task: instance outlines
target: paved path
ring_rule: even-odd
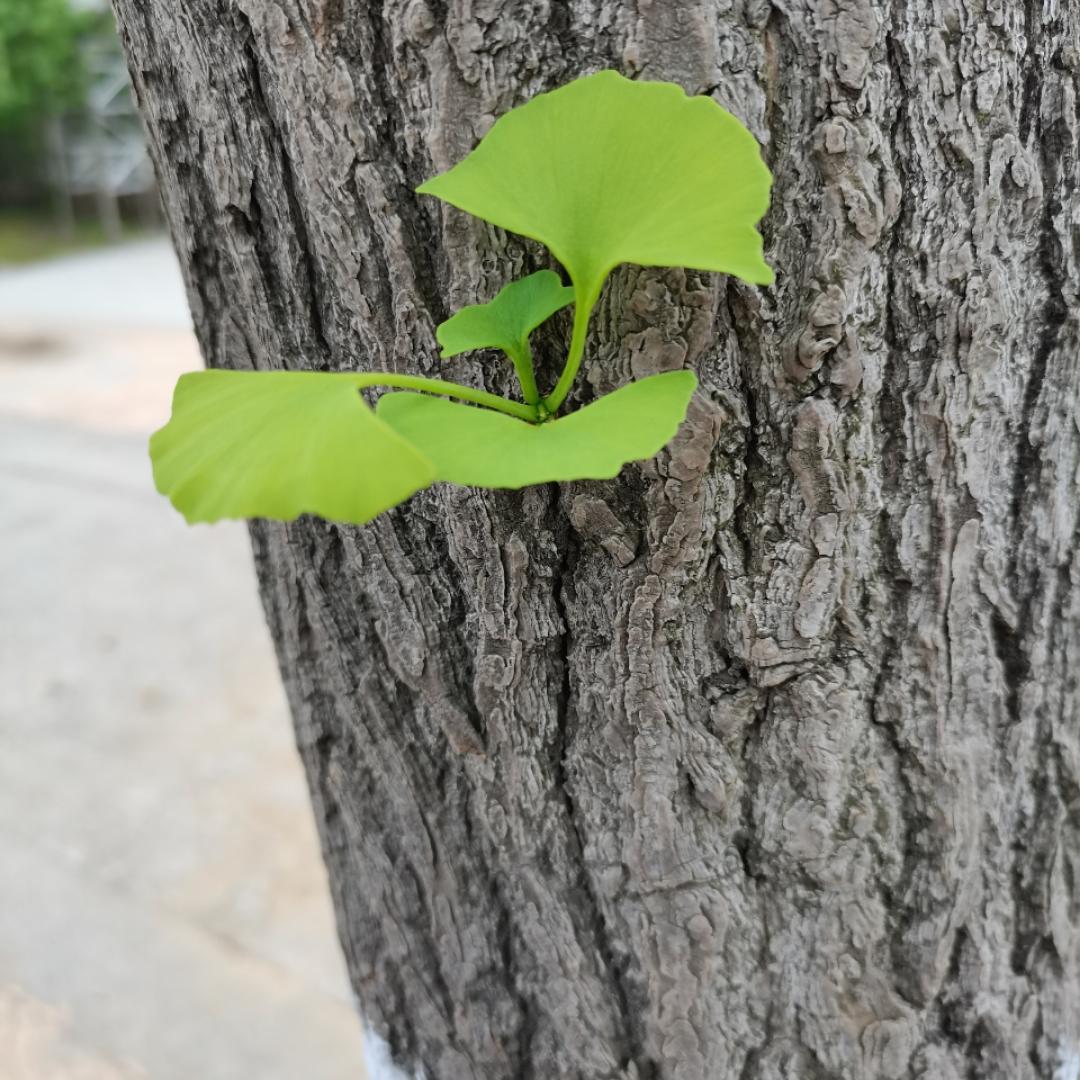
[[[359,1029],[344,978],[308,801],[268,637],[259,610],[245,531],[241,525],[189,528],[153,490],[145,450],[145,436],[167,417],[170,387],[179,372],[199,365],[171,253],[159,242],[0,275],[0,1080],[362,1080]]]
[[[58,320],[67,324],[115,325],[127,328],[190,329],[191,323],[176,258],[167,242],[157,239],[129,244],[109,250],[67,257],[24,268],[0,269],[0,327],[12,321],[50,325]]]

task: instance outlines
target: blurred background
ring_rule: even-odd
[[[268,635],[263,624],[243,525],[189,528],[152,489],[146,437],[167,419],[174,378],[201,365],[111,17],[104,4],[82,0],[0,0],[0,1080],[325,1080],[363,1077],[359,1031],[339,952],[310,808]]]

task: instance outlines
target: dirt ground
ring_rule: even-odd
[[[361,1080],[361,1039],[338,948],[310,808],[268,636],[261,618],[244,527],[238,524],[189,529],[153,488],[145,447],[147,434],[166,420],[175,376],[200,365],[172,255],[161,241],[0,274],[0,1080]]]

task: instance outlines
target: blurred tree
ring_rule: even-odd
[[[66,0],[38,0],[31,6],[23,0],[0,0],[0,128],[8,130],[32,123],[45,111],[68,105],[77,97],[79,88],[77,39],[86,17],[72,10]]]
[[[74,9],[68,0],[0,0],[0,192],[9,198],[40,190],[45,177],[48,119],[80,103],[86,82],[79,42],[84,35],[104,29],[105,12]]]

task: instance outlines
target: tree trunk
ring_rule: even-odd
[[[712,95],[753,129],[777,178],[764,236],[778,285],[757,290],[716,275],[623,268],[602,299],[578,399],[659,370],[692,366],[702,381],[688,422],[667,452],[610,480],[496,493],[439,486],[362,529],[305,520],[251,527],[263,593],[297,723],[351,974],[366,1019],[407,1072],[435,1080],[480,1078],[1074,1080],[1080,1075],[1080,398],[1077,0],[739,0],[115,0],[207,363],[232,368],[439,370],[434,325],[545,260],[540,248],[413,194],[416,184],[463,156],[497,115],[541,91],[603,66]],[[509,365],[476,356],[445,365],[452,375],[504,390]],[[549,387],[566,324],[540,337]]]

